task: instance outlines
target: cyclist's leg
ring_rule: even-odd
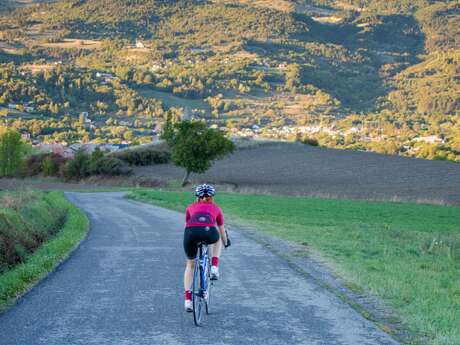
[[[211,250],[212,264],[214,266],[218,266],[218,261],[222,251],[222,241],[219,239],[218,241],[210,246]]]
[[[219,263],[219,258],[221,254],[222,248],[222,241],[219,232],[216,228],[212,228],[212,230],[210,230],[208,243],[210,248],[211,266],[211,279],[214,280],[218,279],[219,277],[218,267]]]
[[[191,299],[191,294],[189,297],[186,292],[190,292],[193,278],[194,266],[195,260],[193,259],[187,259],[186,262],[186,266],[184,274],[184,290],[186,294],[186,299]]]
[[[192,296],[192,290],[191,292],[192,286],[194,267],[194,260],[187,260],[184,275],[184,299],[185,297],[184,305],[185,309],[188,313],[193,311]]]
[[[187,257],[185,270],[184,273],[184,285],[185,299],[190,301],[192,297],[191,294],[191,287],[193,278],[194,266],[194,260],[197,254],[197,243],[199,239],[197,235],[198,233],[187,227],[184,231],[184,250]]]

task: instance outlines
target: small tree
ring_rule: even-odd
[[[287,66],[286,71],[286,75],[285,80],[286,78],[285,85],[286,89],[287,89],[294,92],[295,88],[301,84],[301,69],[299,65],[297,64],[292,64]]]
[[[56,164],[51,156],[50,156],[48,157],[47,157],[42,161],[41,168],[44,176],[55,176],[59,172],[59,168],[57,164]]]
[[[15,173],[20,166],[22,162],[25,152],[25,146],[21,139],[21,137],[19,133],[13,130],[7,129],[4,133],[0,135],[0,177],[11,176]]]
[[[208,128],[204,122],[196,121],[184,121],[176,123],[173,126],[168,120],[163,136],[170,147],[172,151],[172,161],[174,165],[182,167],[186,170],[182,184],[183,186],[187,184],[190,173],[203,173],[210,168],[215,160],[223,158],[226,155],[234,151],[234,146],[233,142],[226,138],[222,131]]]

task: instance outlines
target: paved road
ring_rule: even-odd
[[[180,213],[125,200],[120,193],[101,193],[97,194],[69,194],[69,198],[88,213],[92,226],[88,237],[68,261],[19,301],[18,305],[0,317],[0,345],[44,344],[51,345],[84,344],[113,345],[204,344],[310,344],[350,344],[354,345],[397,344],[347,305],[309,281],[303,276],[293,270],[283,261],[237,231],[231,232],[235,245],[226,251],[222,263],[222,278],[215,287],[214,310],[202,328],[195,328],[191,314],[183,312],[182,281],[184,258],[181,246],[183,219]]]

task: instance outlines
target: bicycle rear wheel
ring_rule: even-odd
[[[200,275],[200,267],[199,256],[197,256],[195,263],[193,279],[192,290],[192,298],[193,310],[194,322],[196,326],[200,326],[203,317],[204,305],[203,295],[201,290]]]

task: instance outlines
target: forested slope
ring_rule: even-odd
[[[339,1],[327,0],[303,1],[231,1],[64,0],[20,9],[1,18],[0,25],[0,61],[14,61],[21,82],[41,88],[44,73],[53,75],[48,80],[62,79],[65,69],[71,67],[75,73],[82,70],[107,89],[131,89],[128,93],[137,99],[120,106],[116,97],[101,97],[99,107],[93,102],[81,102],[63,95],[43,100],[35,96],[27,98],[46,115],[61,119],[66,115],[74,118],[85,109],[92,114],[96,129],[80,128],[72,139],[103,140],[108,127],[118,123],[121,141],[124,132],[131,131],[137,138],[160,127],[166,117],[178,118],[184,115],[201,118],[241,135],[257,125],[256,135],[285,138],[314,137],[321,145],[374,150],[435,158],[458,160],[459,125],[458,114],[460,94],[459,77],[459,3],[450,1],[400,0]],[[31,95],[28,90],[1,86],[0,95],[3,103],[15,102],[25,94]],[[25,131],[30,125],[16,118],[16,126]],[[111,73],[110,79],[97,77],[96,72]],[[35,121],[39,133],[47,126]],[[29,69],[36,69],[32,76],[22,74]],[[153,98],[155,106],[139,98]],[[59,111],[52,111],[51,102],[58,105]],[[435,143],[422,138],[436,136]]]

